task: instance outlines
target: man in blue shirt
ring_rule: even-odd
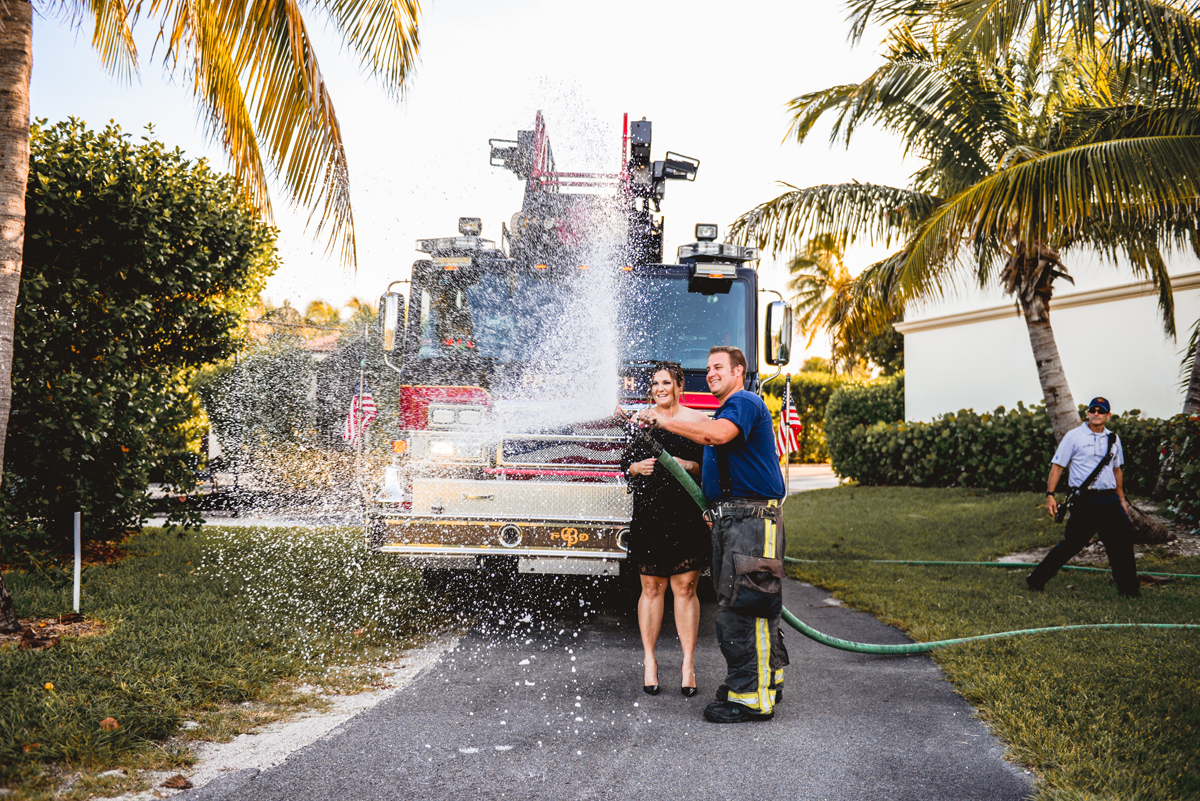
[[[1086,489],[1081,490],[1072,505],[1063,540],[1052,549],[1026,580],[1030,590],[1040,591],[1068,560],[1077,554],[1098,534],[1104,545],[1119,594],[1126,597],[1138,597],[1140,593],[1132,545],[1132,531],[1123,490],[1123,451],[1118,437],[1104,427],[1110,417],[1110,403],[1106,398],[1098,397],[1089,402],[1086,422],[1063,437],[1053,458],[1047,486],[1046,509],[1052,517],[1058,512],[1055,491],[1064,469],[1069,467],[1068,484],[1073,489],[1083,485],[1096,467],[1104,461],[1109,451],[1109,436],[1113,438],[1112,455]]]
[[[718,689],[717,700],[707,705],[703,716],[712,722],[727,723],[770,720],[782,695],[783,668],[788,662],[780,630],[785,539],[778,502],[787,494],[776,451],[771,415],[760,397],[743,389],[747,364],[741,349],[718,345],[709,352],[707,382],[721,406],[712,420],[690,421],[661,417],[652,409],[638,414],[641,422],[661,427],[705,445],[702,469],[703,490],[714,506],[706,516],[713,526],[713,577],[719,600],[716,624],[718,639],[727,663],[726,683]]]

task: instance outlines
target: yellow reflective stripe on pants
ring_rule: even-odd
[[[758,691],[761,711],[765,714],[769,714],[772,710],[774,699],[774,694],[770,687],[772,672],[770,666],[771,639],[770,634],[769,620],[765,618],[755,618],[756,632],[756,646],[758,665]]]

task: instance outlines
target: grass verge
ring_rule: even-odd
[[[361,689],[375,678],[369,664],[398,655],[447,622],[422,591],[419,572],[365,554],[359,532],[347,529],[210,529],[183,539],[149,530],[121,545],[128,557],[114,564],[84,570],[82,612],[106,625],[103,634],[85,638],[66,637],[47,651],[0,648],[0,787],[13,791],[7,798],[82,798],[138,789],[133,769],[167,770],[189,764],[193,758],[178,740],[166,742],[187,718],[201,725],[187,732],[187,739],[223,739],[322,701],[296,687],[297,683],[345,692]],[[13,572],[4,576],[23,616],[54,616],[72,609],[71,584],[62,578]],[[99,774],[124,767],[132,778]],[[108,731],[99,723],[110,716],[120,727]],[[352,670],[329,672],[330,666],[358,666]]]
[[[1140,600],[1119,599],[1107,573],[1061,572],[1040,595],[1027,592],[1021,569],[864,564],[863,559],[981,560],[1058,541],[1061,530],[1044,514],[1042,495],[947,489],[845,487],[806,493],[790,498],[784,510],[790,557],[828,561],[788,568],[793,575],[829,590],[845,602],[909,633],[915,640],[928,641],[1017,629],[1101,622],[1200,623],[1200,579],[1183,579],[1144,589]],[[1200,795],[1200,631],[1182,630],[1044,634],[940,649],[931,654],[956,686],[1007,744],[1012,757],[1038,774],[1040,800],[1189,799]],[[1138,561],[1141,570],[1200,574],[1200,558],[1168,559],[1151,552]]]

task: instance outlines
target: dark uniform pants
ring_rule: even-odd
[[[1073,504],[1066,525],[1063,540],[1053,548],[1029,576],[1031,582],[1042,586],[1059,571],[1063,565],[1088,545],[1094,535],[1098,535],[1105,548],[1118,591],[1124,594],[1136,594],[1139,587],[1132,544],[1132,526],[1116,494],[1102,496],[1080,495]]]
[[[772,714],[783,681],[783,667],[789,664],[780,629],[782,602],[783,555],[785,551],[785,538],[777,501],[733,501],[720,504],[713,528],[713,577],[718,597],[716,632],[727,666],[727,700],[744,705],[761,714]]]

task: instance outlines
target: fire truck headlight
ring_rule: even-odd
[[[435,437],[430,439],[428,452],[430,457],[437,460],[480,461],[483,455],[483,449],[480,441],[468,439],[459,439],[448,437]]]

